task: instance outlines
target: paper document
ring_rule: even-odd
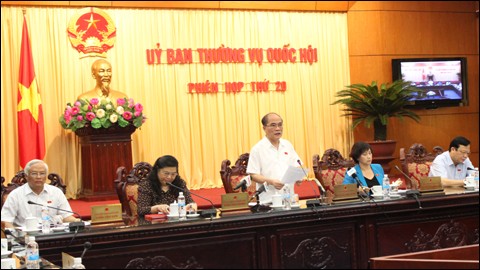
[[[307,174],[308,176],[308,169],[302,169],[301,167],[297,167],[289,166],[287,170],[282,178],[282,182],[285,184],[292,184],[299,180],[302,180]]]

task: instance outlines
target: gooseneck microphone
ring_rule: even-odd
[[[4,228],[6,229],[1,228],[1,230],[5,235],[5,236],[9,235],[13,237],[17,242],[17,243],[21,245],[25,245],[26,244],[24,239],[23,239],[19,237],[15,236],[10,228]]]
[[[76,212],[74,212],[69,210],[61,209],[56,207],[48,206],[50,205],[45,205],[33,202],[29,200],[27,203],[30,204],[36,205],[53,209],[60,211],[71,213],[72,213],[78,216],[80,219],[81,221],[81,215]],[[78,222],[70,222],[69,224],[69,228],[72,229],[82,229],[85,227],[85,223],[82,221]]]
[[[251,184],[251,180],[250,175],[246,175],[237,185],[233,190],[236,190],[240,188],[240,187],[242,188],[242,192],[245,192],[248,186],[249,187]]]
[[[166,184],[181,191],[187,193],[189,193],[196,196],[201,198],[207,201],[211,204],[212,208],[203,210],[200,212],[200,216],[204,217],[208,217],[212,218],[216,216],[217,212],[217,211],[212,201],[200,195],[196,194],[192,192],[187,189],[182,188],[173,184],[169,182],[165,182],[168,183]]]
[[[310,181],[307,181],[314,192],[315,198],[314,200],[307,200],[306,203],[307,207],[313,206],[315,210],[316,206],[322,205],[321,204],[322,201],[321,198],[320,199],[321,194],[316,195],[318,194]],[[320,187],[321,190],[324,195],[325,195],[325,190],[319,181],[315,178],[314,182],[315,181],[318,187]],[[298,158],[297,162],[300,166],[306,177],[308,180],[308,175],[304,169],[302,164],[300,160]]]
[[[84,243],[84,249],[80,257],[82,260],[87,250],[89,250],[92,246],[92,244],[91,243],[87,241],[87,242]]]
[[[421,195],[421,194],[417,189],[417,182],[412,179],[405,173],[396,165],[394,167],[406,177],[411,183],[412,189],[407,191],[406,194],[408,197],[409,195],[411,196],[415,194],[416,195]]]
[[[417,202],[420,209],[422,208],[420,200],[419,201],[418,196],[421,196],[421,194],[417,188],[417,182],[412,180],[409,176],[405,173],[396,165],[394,167],[400,172],[409,180],[411,184],[413,189],[407,190],[406,193],[406,197],[414,197]]]
[[[359,179],[356,173],[356,169],[353,167],[347,169],[347,173],[350,177],[354,178],[354,179],[365,194],[366,194],[367,198],[368,198],[369,195],[368,194],[365,190],[368,188],[366,187],[365,187]],[[365,199],[363,195],[359,193],[360,198],[364,201],[365,201]]]
[[[326,192],[325,189],[318,179],[314,178],[314,181],[321,190],[323,194],[324,193]],[[306,177],[308,180],[308,176],[300,160],[297,160],[297,162],[300,166]]]

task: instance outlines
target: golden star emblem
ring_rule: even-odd
[[[94,20],[93,17],[93,13],[92,13],[89,20],[84,20],[89,23],[87,27],[87,29],[88,29],[93,26],[96,28],[97,28],[96,25],[97,22],[101,20]]]
[[[18,105],[17,110],[19,111],[28,110],[32,113],[31,114],[37,123],[38,123],[39,111],[39,106],[41,103],[41,99],[37,87],[36,79],[34,79],[31,84],[29,88],[25,87],[23,84],[19,83],[19,89],[21,97],[21,99]]]

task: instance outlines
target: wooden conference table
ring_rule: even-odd
[[[139,220],[132,225],[111,224],[107,226],[90,226],[79,232],[72,241],[74,233],[55,233],[47,235],[37,235],[36,239],[40,246],[40,255],[55,264],[61,265],[61,251],[80,257],[86,241],[92,242],[92,248],[86,252],[83,262],[87,269],[108,268],[309,268],[368,268],[369,258],[374,257],[472,244],[479,242],[479,192],[467,192],[463,190],[456,192],[445,192],[449,195],[420,196],[421,209],[416,199],[408,198],[347,203],[311,208],[302,208],[285,211],[277,210],[261,213],[244,213],[211,219],[198,218],[181,221],[150,222]]]

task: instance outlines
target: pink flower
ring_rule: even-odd
[[[78,115],[77,117],[77,121],[83,121],[83,116],[82,115]]]
[[[121,98],[117,99],[117,105],[119,106],[123,106],[125,103],[125,99],[124,98]]]
[[[124,112],[122,116],[123,116],[124,119],[128,121],[129,119],[130,121],[132,117],[132,113],[128,111],[127,111],[125,112]]]
[[[134,114],[135,117],[139,117],[142,113],[141,111],[135,111]]]
[[[76,106],[74,107],[81,107],[81,103],[78,101],[76,101],[74,105]]]
[[[99,103],[99,99],[97,98],[92,98],[90,101],[91,104],[93,105],[97,105]]]
[[[134,104],[134,99],[132,98],[131,97],[128,101],[129,104],[128,105],[129,109],[130,108],[134,107],[135,103]]]
[[[64,115],[64,117],[66,124],[70,123],[70,122],[72,118],[70,114],[66,115]]]
[[[87,120],[92,121],[94,119],[95,119],[96,116],[95,115],[93,112],[88,112],[86,115]]]
[[[89,104],[87,108],[89,112],[90,111],[92,110],[92,106],[90,105]]]
[[[77,107],[73,107],[71,110],[71,114],[74,116],[78,114],[79,112],[79,108]]]
[[[143,111],[143,107],[140,103],[136,103],[138,104],[135,104],[135,111],[138,112],[142,112]],[[136,116],[138,116],[137,114]]]

